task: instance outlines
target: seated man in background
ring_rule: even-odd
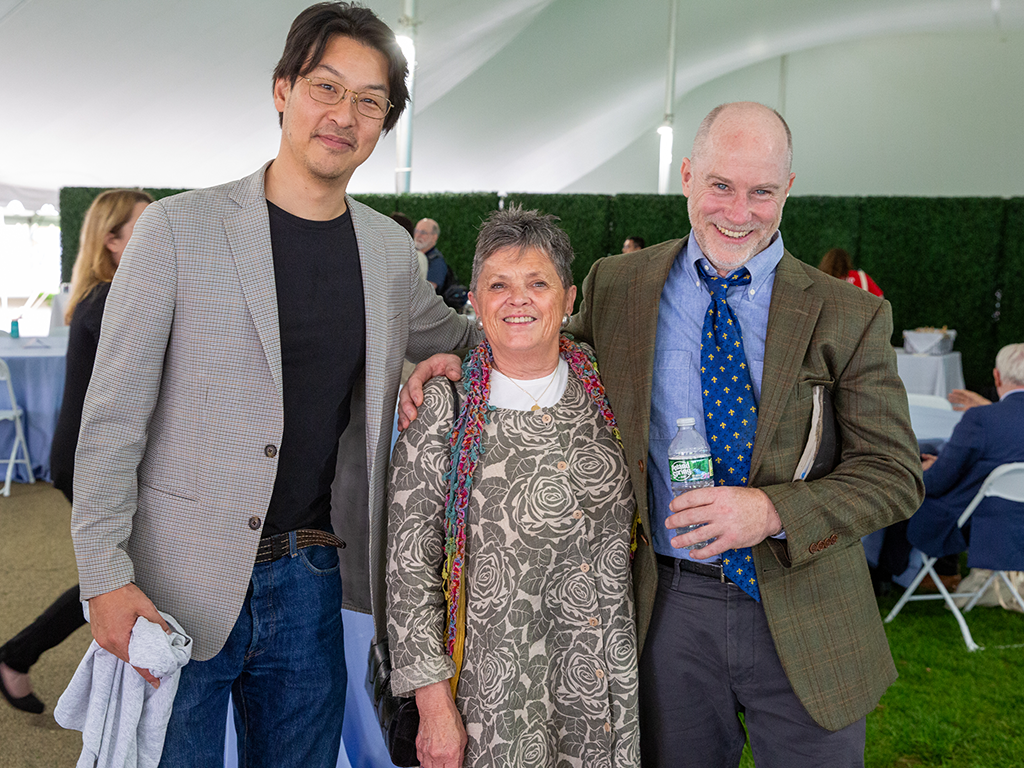
[[[438,294],[442,295],[446,285],[449,268],[441,252],[436,246],[440,232],[438,223],[432,219],[425,218],[417,222],[414,232],[415,248],[427,258],[427,272],[426,279],[435,289]]]
[[[963,535],[956,525],[959,516],[969,504],[991,471],[1002,464],[1024,461],[1024,367],[1024,343],[1006,345],[998,353],[993,375],[999,400],[991,404],[970,407],[954,430],[950,439],[938,456],[922,454],[926,498],[909,522],[907,536],[910,544],[933,556],[948,556],[947,568],[940,569],[943,559],[935,566],[941,578],[950,565],[957,565],[957,555],[968,547]],[[993,511],[1012,502],[995,497],[983,501],[978,509]]]

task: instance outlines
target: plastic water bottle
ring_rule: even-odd
[[[713,468],[708,444],[695,429],[695,419],[687,417],[677,419],[678,430],[669,447],[668,453],[670,480],[673,495],[677,496],[692,489],[714,486]],[[703,526],[695,525],[676,529],[677,536]],[[711,541],[704,541],[684,549],[693,549],[705,547]]]

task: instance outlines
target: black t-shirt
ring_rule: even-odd
[[[284,430],[278,456],[278,471],[263,530],[264,537],[302,528],[318,528],[328,524],[339,437],[349,423],[352,388],[363,369],[365,354],[365,321],[363,288],[357,242],[349,211],[332,221],[310,221],[295,216],[268,202],[279,319],[284,397]]]

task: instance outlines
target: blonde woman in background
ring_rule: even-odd
[[[72,501],[74,461],[84,399],[92,373],[107,294],[122,254],[132,234],[135,223],[152,198],[145,192],[135,189],[104,191],[94,200],[86,214],[81,232],[80,248],[73,271],[72,284],[65,320],[70,326],[63,400],[52,444],[50,461],[53,484]],[[57,645],[85,623],[80,603],[79,588],[76,584],[61,596],[29,626],[0,648],[0,693],[15,708],[35,714],[43,713],[45,706],[32,692],[29,670],[43,652]]]

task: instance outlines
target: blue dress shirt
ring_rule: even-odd
[[[691,235],[675,260],[663,289],[660,300],[654,362],[649,441],[649,517],[652,528],[652,546],[657,554],[689,558],[687,551],[673,548],[669,540],[675,534],[664,526],[673,496],[669,480],[667,452],[670,443],[677,431],[676,420],[682,417],[694,417],[697,431],[706,439],[699,367],[702,326],[711,298],[696,269],[714,270]],[[760,400],[766,332],[775,271],[784,251],[781,234],[777,232],[770,244],[744,265],[752,275],[750,285],[729,288],[728,301],[739,322],[756,401]],[[710,558],[702,562],[715,562],[718,558]]]

